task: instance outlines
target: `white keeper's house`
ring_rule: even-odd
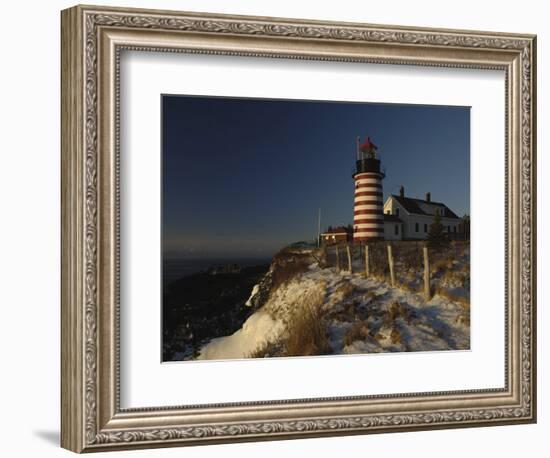
[[[443,203],[432,201],[430,193],[426,193],[424,200],[405,196],[405,192],[404,187],[400,187],[399,195],[390,195],[386,200],[383,207],[384,217],[384,239],[389,240],[419,240],[427,238],[430,226],[433,222],[436,214],[438,214],[442,225],[449,238],[456,238],[459,231],[459,226],[460,218]]]

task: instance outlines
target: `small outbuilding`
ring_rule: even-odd
[[[336,228],[329,227],[327,231],[320,234],[320,240],[321,244],[326,245],[333,245],[345,243],[352,241],[352,233],[351,228],[343,226],[335,227]]]

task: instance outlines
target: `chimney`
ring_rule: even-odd
[[[425,195],[425,201],[429,203],[431,200],[431,193],[429,192],[428,191]]]
[[[404,198],[404,186],[400,186],[399,193],[401,198]]]

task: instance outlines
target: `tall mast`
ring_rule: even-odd
[[[321,209],[319,206],[318,213],[318,227],[317,238],[317,242],[318,248],[320,245],[320,241],[321,223]]]

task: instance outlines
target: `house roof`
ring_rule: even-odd
[[[395,215],[389,214],[384,214],[384,222],[390,222],[401,223],[403,222],[400,218]]]
[[[335,234],[346,233],[346,234],[350,232],[349,228],[342,226],[338,227],[332,228],[322,233],[325,234]]]
[[[459,219],[459,217],[453,212],[444,204],[439,202],[435,202],[431,201],[429,202],[425,200],[406,197],[402,197],[399,195],[393,195],[392,193],[392,197],[400,203],[409,213],[422,215],[433,216],[423,211],[419,204],[420,203],[437,206],[443,208],[444,212],[444,217],[448,218],[452,218]]]

